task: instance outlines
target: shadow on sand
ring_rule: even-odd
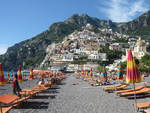
[[[31,101],[33,102],[24,102],[17,108],[15,109],[48,109],[48,107],[49,103],[47,102]]]

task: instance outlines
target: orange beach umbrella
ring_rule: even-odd
[[[29,80],[34,80],[33,71],[33,69],[31,69],[29,75]]]
[[[19,66],[18,73],[17,72],[18,76],[18,81],[20,82],[24,81],[22,79],[21,69],[21,66]]]

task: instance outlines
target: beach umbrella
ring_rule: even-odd
[[[128,54],[127,65],[126,78],[126,82],[129,83],[133,83],[134,91],[135,92],[134,94],[135,100],[135,104],[136,110],[137,112],[136,99],[136,94],[135,87],[135,83],[141,82],[141,77],[139,73],[138,69],[133,56],[132,53],[132,51],[130,50],[128,50]]]
[[[81,70],[81,75],[79,76],[84,76],[84,70]]]
[[[10,76],[8,71],[7,76],[7,80],[9,81]]]
[[[89,75],[92,79],[93,75],[93,72],[91,67]]]
[[[122,68],[123,70],[122,63],[121,60],[117,70],[117,79],[122,80],[123,80],[123,72]]]
[[[103,68],[102,77],[105,79],[107,79],[107,72],[104,64]]]
[[[21,66],[19,66],[17,74],[18,74],[18,81],[21,82],[23,81],[21,71]]]
[[[34,80],[33,69],[31,68],[29,75],[29,80]]]
[[[85,77],[88,77],[88,69],[85,73]]]
[[[4,77],[4,73],[2,68],[2,64],[0,62],[0,85],[4,85],[6,82],[5,78]]]
[[[25,71],[24,75],[24,79],[26,79],[26,75],[27,76]]]

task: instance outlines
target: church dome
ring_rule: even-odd
[[[145,42],[142,40],[140,39],[142,38],[139,38],[136,43],[136,46],[145,46]]]

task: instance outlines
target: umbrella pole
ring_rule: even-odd
[[[133,83],[134,91],[134,95],[135,105],[135,109],[136,113],[139,111],[137,111],[137,107],[136,94],[135,87],[135,83]]]

